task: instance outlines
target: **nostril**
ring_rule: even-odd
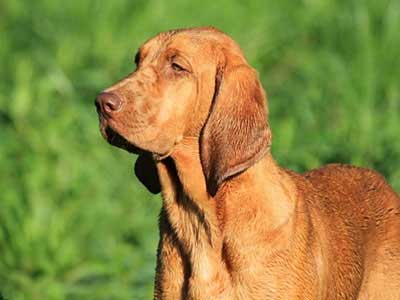
[[[112,97],[108,97],[105,103],[106,109],[107,109],[111,111],[115,111],[119,109],[121,102],[119,99],[120,98]]]
[[[95,103],[97,110],[108,113],[111,113],[120,109],[122,102],[121,98],[116,95],[116,94],[105,92],[98,94]]]

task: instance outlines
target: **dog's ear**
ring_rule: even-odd
[[[223,181],[247,169],[263,157],[269,150],[271,142],[271,132],[268,125],[265,93],[262,88],[256,71],[251,68],[245,63],[231,67],[227,66],[217,71],[214,98],[208,118],[202,132],[200,146],[200,153],[201,161],[206,180],[208,191],[213,197]]]
[[[150,153],[143,153],[138,156],[136,161],[134,170],[136,175],[139,180],[151,193],[156,194],[161,191],[161,187],[156,167],[153,159]]]

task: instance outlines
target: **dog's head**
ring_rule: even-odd
[[[123,79],[99,94],[96,101],[102,135],[112,144],[140,155],[135,167],[138,178],[153,192],[158,192],[159,188],[152,158],[161,159],[171,154],[176,146],[185,138],[198,139],[201,162],[209,193],[215,194],[220,184],[228,178],[245,170],[266,154],[271,142],[271,133],[268,126],[264,92],[261,86],[256,72],[248,65],[239,46],[228,35],[209,27],[170,31],[160,34],[146,42],[139,50],[136,56],[136,70]]]

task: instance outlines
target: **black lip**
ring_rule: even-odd
[[[114,130],[111,127],[107,126],[104,131],[106,136],[107,141],[112,145],[123,149],[131,153],[135,154],[139,154],[143,152],[144,151],[135,146],[128,141],[122,136]]]

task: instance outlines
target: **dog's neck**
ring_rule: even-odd
[[[230,222],[234,222],[235,214],[242,213],[250,214],[255,212],[246,211],[247,207],[254,209],[261,208],[265,213],[264,230],[272,232],[283,224],[287,224],[294,209],[296,196],[294,185],[287,173],[280,168],[269,154],[247,170],[223,183],[214,198],[208,194],[201,164],[198,145],[194,141],[178,145],[169,159],[157,164],[163,196],[163,207],[168,221],[190,260],[193,273],[197,272],[202,276],[207,276],[210,265],[204,261],[223,261],[222,252],[225,236],[231,234],[226,226]]]

